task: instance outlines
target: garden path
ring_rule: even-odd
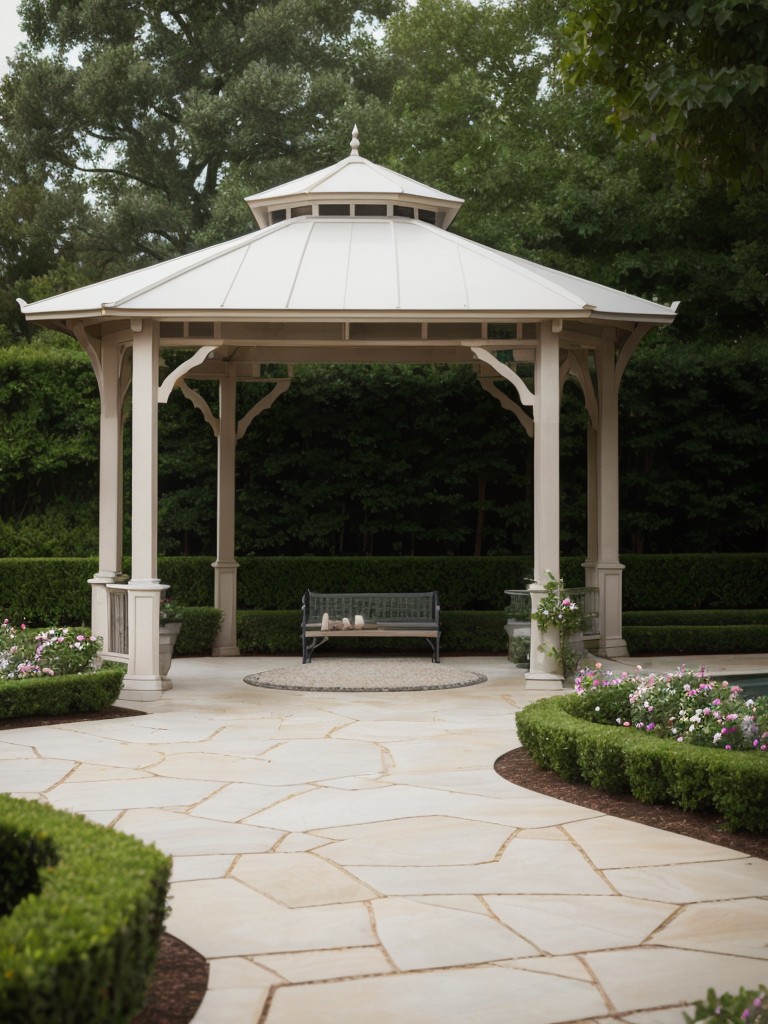
[[[41,799],[155,843],[175,858],[167,929],[210,961],[209,987],[194,1024],[296,1024],[392,1024],[509,1023],[510,1015],[529,1024],[680,1024],[683,1010],[712,988],[732,991],[764,982],[768,965],[768,861],[544,796],[505,781],[492,768],[497,757],[517,745],[514,713],[532,700],[552,694],[526,690],[523,674],[503,658],[449,658],[445,663],[482,673],[489,681],[460,689],[386,693],[280,691],[244,685],[243,676],[292,663],[299,659],[181,659],[173,662],[173,688],[156,703],[129,705],[149,713],[143,716],[8,730],[0,734],[0,788],[18,795]],[[742,663],[744,670],[768,669],[767,657]],[[732,660],[708,666],[730,672]]]

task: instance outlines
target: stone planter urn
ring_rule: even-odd
[[[160,623],[159,632],[160,636],[159,643],[159,668],[160,674],[164,679],[168,676],[170,669],[175,643],[182,626],[181,621]]]

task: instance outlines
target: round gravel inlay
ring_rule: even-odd
[[[267,670],[246,676],[244,680],[248,685],[276,689],[314,691],[369,691],[376,692],[429,690],[455,688],[473,685],[487,681],[486,675],[421,659],[323,659],[308,664]]]

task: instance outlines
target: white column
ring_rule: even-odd
[[[597,444],[597,470],[598,484],[596,584],[599,588],[601,635],[598,653],[606,657],[626,657],[628,652],[622,633],[622,576],[624,567],[619,560],[619,413],[618,400],[619,378],[616,367],[613,332],[609,332],[598,355],[598,382],[599,418]]]
[[[535,359],[534,447],[534,582],[530,585],[532,610],[536,611],[549,571],[557,578],[560,573],[560,399],[559,332],[562,322],[542,323]],[[561,689],[563,680],[558,662],[537,648],[542,641],[555,646],[560,640],[553,629],[543,635],[536,622],[531,622],[530,670],[526,675],[526,689]]]
[[[217,558],[213,564],[214,574],[214,594],[215,606],[223,611],[222,623],[213,645],[213,654],[219,656],[238,656],[236,625],[237,597],[237,574],[238,564],[235,559],[235,502],[236,414],[236,380],[233,366],[229,366],[227,375],[220,379],[219,386],[218,473],[217,484]]]
[[[115,638],[110,635],[110,613],[108,585],[114,582],[122,573],[122,448],[122,394],[120,386],[120,350],[117,344],[102,343],[100,354],[100,426],[99,471],[99,570],[89,582],[92,588],[92,603],[91,626],[92,632],[103,639],[105,655],[115,649]]]
[[[585,587],[596,587],[596,566],[598,554],[598,438],[596,429],[590,422],[587,426],[586,448],[587,458],[587,549],[586,558],[582,565],[585,572]]]
[[[132,495],[131,514],[132,576],[127,586],[129,638],[128,667],[121,697],[130,700],[153,700],[161,697],[163,686],[159,665],[159,615],[161,598],[166,586],[161,584],[157,575],[157,444],[159,347],[151,321],[132,321],[133,340],[132,413]]]

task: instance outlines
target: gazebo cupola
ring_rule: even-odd
[[[157,574],[158,409],[176,387],[198,407],[218,440],[217,551],[213,564],[214,600],[224,615],[213,653],[236,656],[237,573],[235,523],[235,459],[238,438],[290,386],[293,366],[304,363],[471,364],[483,389],[515,415],[534,442],[533,608],[537,606],[548,572],[560,575],[560,396],[567,377],[579,380],[587,409],[588,525],[585,583],[599,592],[599,651],[607,656],[626,653],[621,624],[622,576],[618,544],[618,388],[631,354],[650,328],[673,321],[676,309],[485,247],[448,230],[463,201],[362,158],[355,128],[349,156],[330,167],[247,198],[259,228],[240,237],[145,268],[22,306],[26,319],[72,334],[90,357],[100,389],[99,569],[92,580],[92,630],[104,638],[106,656],[127,662],[124,696],[136,700],[157,700],[167,684],[159,672],[159,609],[165,587]],[[123,549],[122,408],[131,389],[131,579],[121,585]],[[563,681],[532,623],[530,687],[559,687]],[[236,396],[240,382],[271,380],[272,390],[238,420]],[[218,405],[213,410],[189,384],[199,379],[218,382]],[[173,348],[193,351],[180,366],[163,374],[161,352]],[[268,377],[275,366],[288,368],[281,379]]]
[[[374,164],[360,156],[358,130],[356,125],[353,130],[350,155],[330,167],[249,197],[246,200],[258,224],[262,228],[300,217],[395,217],[418,220],[442,228],[448,228],[460,209],[464,201],[383,167]]]

